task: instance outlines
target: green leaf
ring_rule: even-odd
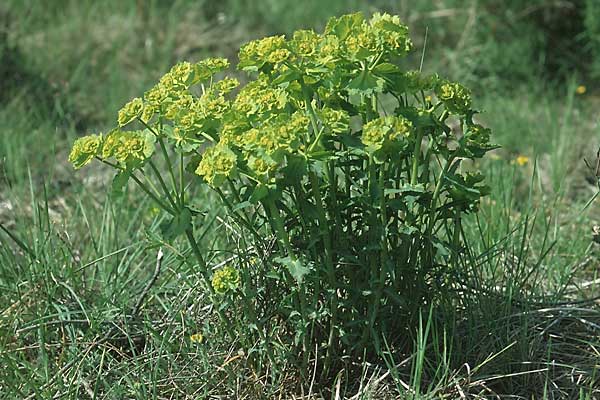
[[[386,196],[394,194],[413,195],[418,196],[426,192],[423,184],[419,184],[415,185],[406,184],[397,189],[385,189],[384,193]]]
[[[194,154],[194,155],[190,157],[188,162],[185,167],[186,172],[193,174],[195,174],[196,169],[197,170],[198,166],[202,159],[202,156],[199,154]]]
[[[124,189],[131,175],[131,171],[127,170],[118,172],[113,179],[111,186],[111,194],[116,197],[123,195]]]
[[[283,182],[287,185],[292,185],[302,179],[307,173],[307,163],[305,158],[291,155],[288,155],[286,160],[287,164],[282,170],[284,177]]]
[[[349,82],[349,83],[346,87],[350,95],[358,94],[369,95],[376,93],[379,93],[383,91],[385,81],[381,78],[378,77],[368,70],[362,70],[360,74]]]
[[[305,275],[307,275],[311,270],[299,260],[292,260],[290,256],[284,258],[278,257],[273,260],[286,267],[292,276],[297,282],[297,283],[301,285],[303,281]]]
[[[350,34],[359,29],[364,19],[363,13],[357,12],[357,13],[344,15],[338,18],[333,17],[329,19],[325,29],[325,34],[333,34],[337,36],[341,41],[345,40]]]
[[[380,64],[379,64],[373,68],[373,72],[374,72],[379,75],[383,75],[401,73],[401,69],[395,65],[390,63],[382,63]]]
[[[272,81],[273,85],[282,85],[282,84],[298,80],[301,76],[299,72],[295,70],[289,69],[281,73],[277,78]]]
[[[172,218],[168,221],[160,225],[161,232],[163,236],[166,240],[173,240],[178,236],[184,233],[187,229],[191,227],[192,215],[191,211],[187,208],[184,208],[180,213]]]
[[[249,199],[250,203],[255,204],[256,204],[261,200],[265,198],[269,195],[269,190],[268,186],[261,183],[259,183],[254,189]]]

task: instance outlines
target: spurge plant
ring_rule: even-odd
[[[300,29],[290,38],[275,36],[253,41],[240,48],[238,69],[249,72],[249,82],[240,88],[237,79],[223,75],[229,64],[225,58],[210,58],[196,63],[184,62],[177,64],[140,98],[133,99],[118,113],[118,127],[106,133],[79,138],[68,158],[77,169],[96,159],[116,169],[113,187],[118,190],[131,180],[171,217],[161,232],[168,241],[185,234],[205,288],[215,306],[215,320],[246,350],[255,365],[277,368],[282,357],[291,357],[304,366],[315,356],[325,372],[347,355],[376,356],[384,346],[409,344],[420,311],[448,303],[453,268],[464,245],[460,227],[464,216],[477,210],[479,199],[487,193],[482,174],[464,160],[476,160],[492,149],[490,130],[476,123],[469,90],[460,84],[416,71],[406,71],[399,65],[412,47],[407,28],[396,16],[377,14],[367,21],[360,13],[330,19],[323,33]],[[232,243],[236,256],[212,257],[210,264],[229,259],[225,266],[215,270],[206,262],[208,249],[197,244],[195,226],[201,225],[203,216],[193,205],[199,185],[208,185],[217,195],[240,239]]]

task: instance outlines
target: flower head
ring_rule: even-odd
[[[191,335],[190,334],[189,340],[190,338],[190,342],[198,344],[202,343],[204,340],[203,334],[199,332]]]
[[[522,166],[526,165],[529,161],[529,157],[528,157],[524,155],[518,155],[520,156],[516,157],[515,162],[518,164],[516,165]]]
[[[141,98],[134,98],[123,107],[118,113],[118,123],[121,128],[126,125],[138,117],[140,117],[142,114],[144,106]]]
[[[151,157],[154,151],[154,147],[155,139],[154,135],[147,131],[127,131],[113,130],[106,136],[102,150],[102,158],[113,158],[121,165],[126,168],[136,168],[141,166],[147,159]]]
[[[208,58],[197,63],[193,66],[194,72],[194,77],[191,84],[194,84],[204,82],[212,78],[215,74],[228,68],[229,66],[229,61],[224,58]]]
[[[303,57],[310,57],[314,55],[318,46],[320,37],[318,34],[311,30],[299,30],[294,32],[292,42],[291,40],[290,45],[296,55]]]
[[[212,286],[215,291],[219,294],[225,294],[229,291],[235,290],[239,287],[241,279],[240,280],[240,275],[237,269],[230,265],[227,265],[213,272],[212,282]]]
[[[267,63],[274,64],[280,63],[289,58],[291,54],[287,47],[285,38],[282,34],[281,36],[272,36],[249,42],[240,49],[238,68],[243,69],[256,71],[260,69]]]
[[[443,81],[436,88],[436,94],[443,103],[444,105],[450,112],[462,115],[467,114],[471,106],[471,95],[468,89],[459,83]]]
[[[90,135],[77,139],[74,143],[68,159],[73,165],[75,169],[79,169],[89,163],[95,156],[100,155],[103,139],[101,133],[96,135]]]
[[[397,142],[410,135],[410,133],[412,126],[411,122],[402,116],[386,116],[371,121],[364,125],[361,139],[364,144],[373,150],[377,150],[383,147],[386,142]]]
[[[224,180],[232,175],[235,170],[237,159],[236,155],[227,145],[219,143],[219,144],[209,148],[205,151],[199,164],[195,172],[204,178],[209,185],[216,187],[220,185]]]

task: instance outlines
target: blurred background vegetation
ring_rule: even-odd
[[[10,237],[0,232],[0,327],[0,377],[0,393],[5,384],[16,399],[34,391],[58,371],[52,359],[83,357],[80,376],[94,377],[105,355],[89,354],[76,338],[94,336],[103,323],[131,308],[151,274],[154,256],[143,248],[144,241],[159,222],[153,208],[133,192],[121,200],[108,197],[111,176],[94,167],[76,175],[66,160],[73,140],[79,135],[107,130],[115,125],[117,111],[131,98],[142,94],[179,60],[195,61],[210,56],[224,56],[235,62],[237,50],[245,41],[273,34],[288,34],[299,28],[322,29],[328,17],[354,11],[385,11],[399,15],[409,28],[415,47],[404,67],[417,70],[423,56],[423,69],[467,84],[474,92],[473,100],[484,112],[478,117],[494,131],[494,141],[503,147],[489,156],[483,167],[493,192],[482,208],[481,221],[489,242],[507,237],[523,213],[523,236],[506,240],[529,255],[535,270],[506,263],[510,250],[497,262],[507,266],[490,280],[489,288],[494,290],[514,278],[510,273],[524,273],[523,288],[552,291],[578,282],[573,279],[597,279],[597,250],[592,242],[591,227],[600,223],[600,208],[593,202],[584,216],[580,211],[597,190],[595,175],[582,160],[594,165],[600,137],[600,1],[596,0],[216,0],[53,0],[5,0],[0,3],[0,223],[37,253],[37,263],[29,262]],[[156,385],[157,370],[199,380],[210,365],[179,360],[177,343],[185,347],[184,339],[200,322],[197,317],[182,318],[191,308],[189,299],[202,299],[193,277],[172,248],[147,311],[143,335],[157,351],[133,368],[127,358],[111,360],[113,370],[99,377],[93,389],[125,396],[136,382],[135,398],[149,398],[144,385]],[[504,354],[485,368],[511,373],[518,360],[529,362],[534,352],[543,358],[551,352],[538,335],[517,324],[499,332],[492,343],[478,341],[458,355],[457,368],[470,359],[472,366],[493,351]],[[42,321],[83,318],[82,311],[91,326],[63,328]],[[481,309],[481,316],[514,315],[511,307],[499,311],[494,300]],[[505,393],[536,386],[524,378],[506,384]],[[598,345],[581,356],[597,367]],[[164,351],[170,359],[163,367],[152,363],[152,357],[161,357]],[[535,228],[527,219],[531,210],[541,216]],[[598,283],[580,286],[588,293],[597,293]],[[518,345],[504,352],[517,335],[522,335]],[[120,369],[127,377],[113,385]],[[565,352],[554,344],[563,356],[575,353],[574,347]],[[155,322],[180,320],[180,325]],[[60,345],[70,336],[72,346]],[[481,225],[471,229],[476,237]],[[223,362],[216,352],[214,362]]]

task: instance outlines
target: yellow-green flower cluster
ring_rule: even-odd
[[[206,81],[210,79],[217,73],[225,69],[229,66],[229,62],[223,58],[209,58],[194,64],[187,62],[182,62],[172,67],[170,71],[163,76],[156,85],[144,94],[144,112],[147,106],[151,106],[154,113],[163,108],[168,108],[176,101],[181,98],[189,97],[191,94],[188,90],[192,85]],[[237,85],[237,81],[229,79],[225,82],[220,84],[219,89],[222,93],[231,90]]]
[[[192,76],[193,78],[194,66],[189,62],[185,61],[177,64],[173,66],[169,72],[161,80],[168,80],[167,86],[169,84],[175,87],[190,87]]]
[[[126,168],[133,168],[141,166],[143,162],[152,156],[155,146],[155,138],[153,134],[147,131],[129,131],[113,130],[105,137],[101,154],[103,159],[113,158],[122,166]]]
[[[101,134],[83,137],[76,140],[69,156],[69,160],[77,170],[88,163],[95,157],[98,157],[105,160],[113,158],[124,168],[128,169],[140,167],[153,154],[154,150],[155,137],[149,131],[123,131],[116,129],[108,133],[105,138]]]
[[[280,111],[284,108],[288,101],[287,93],[284,89],[277,87],[272,87],[263,75],[256,80],[246,85],[240,92],[234,101],[233,106],[234,110],[249,117],[255,116],[259,116],[276,111]]]
[[[123,107],[118,113],[118,124],[121,128],[126,125],[142,115],[143,110],[144,106],[141,98],[134,98]]]
[[[262,39],[249,42],[240,49],[239,56],[239,61],[238,68],[252,70],[257,70],[267,63],[273,64],[277,64],[286,60],[290,57],[291,53],[287,47],[285,38],[282,34],[281,36],[276,36],[266,37]]]
[[[216,293],[221,294],[226,294],[227,292],[236,290],[239,286],[241,281],[239,271],[231,265],[227,265],[213,272],[212,282],[212,286]]]
[[[223,122],[220,133],[220,142],[227,145],[231,144],[234,145],[238,143],[239,139],[243,133],[251,129],[251,126],[247,119],[244,115],[235,111],[231,111],[224,115]]]
[[[400,22],[399,17],[378,13],[374,14],[370,21],[366,21],[361,13],[358,13],[330,19],[325,30],[325,34],[332,34],[338,37],[341,41],[347,57],[353,60],[361,60],[373,56],[377,57],[384,56],[401,56],[410,51],[412,44],[408,35],[408,28]]]
[[[216,94],[211,91],[209,91],[202,95],[197,103],[196,111],[205,119],[221,120],[226,112],[230,109],[231,105],[229,101],[221,94]]]
[[[318,64],[324,65],[328,65],[332,63],[341,58],[342,49],[340,43],[340,41],[338,37],[332,34],[328,34],[321,37],[315,59]],[[336,65],[331,65],[332,69]]]
[[[303,112],[297,111],[290,116],[286,115],[281,115],[266,122],[259,129],[255,128],[251,129],[244,133],[241,139],[241,143],[246,151],[250,152],[258,150],[272,156],[276,152],[281,151],[286,153],[290,153],[296,150],[300,144],[302,136],[307,132],[309,120]]]
[[[248,168],[254,173],[256,177],[263,180],[275,171],[277,167],[277,163],[269,156],[263,153],[261,154],[248,156],[247,159]]]
[[[207,149],[203,154],[202,159],[195,172],[199,175],[203,177],[208,184],[214,187],[220,186],[226,178],[231,177],[234,172],[235,172],[237,160],[236,154],[226,145],[220,143]]]
[[[239,81],[234,78],[226,77],[221,80],[215,83],[214,85],[214,89],[222,94],[226,94],[230,92],[234,89],[239,86]]]
[[[412,47],[412,43],[408,34],[408,27],[402,24],[399,17],[390,15],[386,13],[375,13],[372,17],[370,21],[371,26],[374,30],[383,48],[387,51],[395,55],[402,55],[410,51]]]
[[[192,81],[192,85],[193,84],[204,82],[212,78],[215,74],[228,68],[229,64],[228,60],[224,58],[209,58],[199,62],[194,65],[194,69],[195,75]]]
[[[329,132],[329,133],[336,134],[342,133],[348,131],[349,127],[350,116],[346,111],[333,109],[328,107],[324,107],[323,109],[319,110],[318,114],[321,120]]]
[[[412,128],[411,122],[402,116],[388,116],[384,117],[380,117],[367,123],[363,127],[362,135],[361,139],[363,144],[372,150],[378,150],[382,148],[386,142],[398,142],[409,136]]]
[[[295,54],[301,57],[310,57],[314,55],[319,45],[320,39],[320,35],[311,30],[299,30],[294,32],[292,42],[291,40],[290,46]]]
[[[95,157],[100,155],[102,144],[102,137],[101,133],[96,135],[91,135],[80,138],[77,139],[74,143],[68,159],[70,163],[72,163],[75,169],[79,169],[87,164]]]
[[[469,124],[463,137],[460,141],[464,141],[464,148],[467,152],[466,156],[471,157],[482,157],[488,151],[496,147],[496,146],[490,144],[491,130],[479,124]]]
[[[448,82],[446,81],[439,84],[436,88],[436,95],[441,100],[448,111],[456,114],[465,115],[470,110],[471,104],[471,94],[469,90],[461,84],[454,82]]]

